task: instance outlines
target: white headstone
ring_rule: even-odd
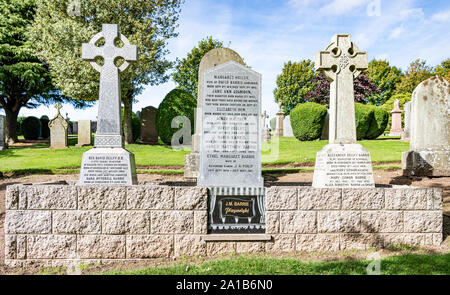
[[[89,120],[81,120],[77,122],[77,127],[78,141],[77,146],[87,146],[92,145],[92,138],[91,121]]]
[[[337,34],[332,38],[331,43],[324,51],[319,51],[316,55],[316,65],[318,70],[322,71],[331,82],[330,87],[329,140],[329,144],[317,153],[313,181],[313,187],[332,188],[360,187],[374,187],[374,182],[370,154],[360,145],[356,143],[356,131],[353,80],[364,70],[368,68],[368,59],[367,52],[361,52],[357,46],[351,41],[350,34]]]
[[[284,135],[283,123],[284,119],[284,113],[281,109],[281,102],[278,103],[279,109],[279,110],[276,114],[276,126],[274,136],[281,137],[285,136]]]
[[[286,116],[283,121],[283,133],[284,137],[294,137],[294,136],[290,120],[290,116]]]
[[[406,102],[404,105],[404,130],[402,136],[402,140],[408,141],[410,140],[411,124],[410,119],[411,121],[411,102]]]
[[[0,116],[0,150],[2,150],[7,149],[7,145],[5,137],[5,116],[1,115]]]

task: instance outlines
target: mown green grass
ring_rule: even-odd
[[[49,143],[36,144],[31,147],[12,147],[8,150],[0,151],[0,172],[29,173],[74,173],[81,165],[82,154],[93,147],[75,147],[76,138],[70,136],[69,143],[70,147],[66,149],[49,149]],[[321,141],[301,142],[293,138],[282,138],[279,142],[275,140],[270,143],[263,143],[262,165],[290,164],[299,163],[314,163],[316,154],[329,141]],[[170,147],[161,145],[152,146],[148,145],[132,144],[125,147],[134,154],[138,169],[147,173],[152,173],[151,168],[144,168],[151,166],[184,166],[184,156],[190,152],[189,150],[174,150]],[[380,139],[360,142],[371,154],[372,161],[378,163],[401,162],[401,152],[409,150],[409,144],[405,142],[384,140]],[[169,174],[182,173],[179,171],[165,171]]]
[[[111,275],[363,275],[367,274],[367,266],[373,261],[361,260],[350,260],[330,262],[302,262],[293,258],[253,258],[240,257],[209,261],[198,265],[188,264],[183,264],[167,267],[153,267],[137,270],[115,271],[104,273]],[[406,255],[388,257],[381,260],[380,268],[381,274],[386,275],[450,275],[450,254],[436,254],[430,255],[408,254]]]

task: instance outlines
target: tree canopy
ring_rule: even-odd
[[[401,69],[394,66],[390,66],[388,61],[384,60],[373,60],[369,62],[367,73],[368,71],[368,76],[373,84],[375,84],[382,93],[368,97],[369,103],[376,105],[381,105],[393,95],[397,84],[401,81],[402,73]]]
[[[422,82],[427,79],[433,76],[433,71],[432,67],[428,66],[425,60],[418,59],[411,63],[405,74],[401,79],[400,83],[398,83],[395,92],[397,94],[412,93],[417,86]]]

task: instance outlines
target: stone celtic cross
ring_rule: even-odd
[[[62,107],[63,106],[59,103],[57,103],[56,102],[55,107],[57,110],[57,116],[60,115],[60,111]]]
[[[367,52],[361,52],[357,46],[351,41],[350,34],[336,34],[332,39],[330,44],[325,51],[319,51],[315,57],[317,69],[322,71],[331,83],[330,88],[330,109],[329,132],[329,143],[346,144],[351,144],[356,143],[356,131],[354,101],[354,92],[353,79],[357,77],[360,73],[368,67],[368,56]]]
[[[130,44],[127,38],[119,32],[118,24],[103,24],[101,32],[97,34],[87,43],[82,43],[82,58],[88,60],[95,69],[100,72],[99,106],[98,111],[98,122],[97,131],[94,142],[94,147],[123,147],[123,142],[121,122],[121,102],[120,79],[119,73],[125,70],[129,66],[129,62],[137,61],[137,47]],[[95,60],[99,56],[105,61],[101,67]],[[116,67],[115,63],[120,58],[125,59],[120,67]],[[125,46],[118,48],[115,42],[120,39]],[[96,43],[103,38],[105,42],[103,46],[96,46]]]

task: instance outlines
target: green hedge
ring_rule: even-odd
[[[308,102],[306,103],[299,104],[290,112],[290,120],[294,135],[298,140],[303,141],[308,141],[315,140],[320,138],[322,133],[322,129],[324,125],[327,112],[327,108],[325,106],[312,102]]]
[[[132,112],[132,129],[133,141],[136,142],[136,140],[140,138],[141,132],[141,121],[139,117],[136,113]],[[124,108],[122,108],[121,111],[122,121],[122,125],[124,124]],[[124,126],[122,126],[123,130],[124,130]]]
[[[156,117],[156,126],[160,139],[166,144],[170,146],[173,134],[179,130],[181,126],[176,129],[171,127],[172,120],[178,116],[185,116],[190,119],[191,125],[191,134],[195,133],[194,132],[194,116],[195,110],[197,103],[196,99],[189,93],[183,90],[179,89],[175,89],[170,91],[159,105]]]
[[[40,135],[41,123],[39,119],[33,116],[30,116],[23,120],[22,125],[21,123],[21,128],[23,135],[26,140],[34,140],[38,139],[39,135]]]
[[[355,103],[355,113],[356,127],[356,131],[357,139],[363,139],[367,133],[369,129],[371,122],[373,118],[373,109],[363,104],[359,103]]]
[[[373,118],[371,122],[370,126],[364,138],[365,139],[375,139],[377,138],[384,133],[390,117],[389,113],[385,110],[383,108],[372,105],[367,106],[373,109]]]
[[[404,104],[407,102],[411,101],[411,98],[412,94],[410,93],[406,93],[402,94],[398,94],[394,95],[381,106],[381,107],[389,113],[389,121],[387,125],[385,131],[389,132],[391,128],[391,123],[392,117],[390,113],[393,109],[394,107],[394,103],[396,99],[399,99],[399,106],[401,110],[404,110]],[[402,129],[404,126],[404,112],[402,112]]]

